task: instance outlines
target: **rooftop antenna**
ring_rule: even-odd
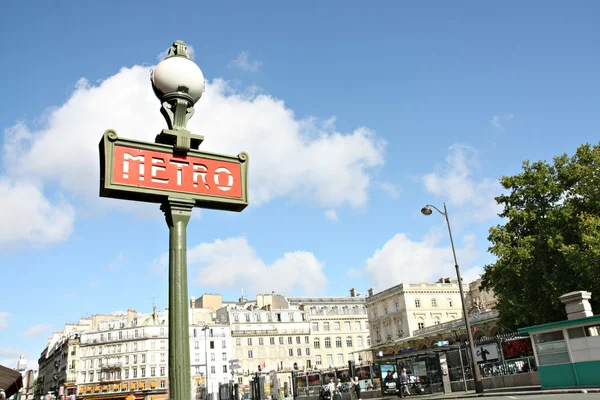
[[[149,298],[153,299],[152,300],[152,309],[156,308],[155,307],[155,300],[157,297],[158,296],[153,296]]]

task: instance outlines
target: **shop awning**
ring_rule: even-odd
[[[0,389],[6,393],[6,397],[9,398],[16,393],[22,388],[23,384],[22,377],[19,372],[9,368],[0,365]]]

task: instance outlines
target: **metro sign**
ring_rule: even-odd
[[[107,130],[100,143],[100,196],[103,197],[159,203],[165,202],[168,196],[194,200],[197,207],[234,211],[242,211],[248,204],[247,186],[248,160],[247,154],[242,152],[237,156],[229,156],[193,150],[188,151],[185,155],[175,154],[171,146],[119,138],[114,130]]]

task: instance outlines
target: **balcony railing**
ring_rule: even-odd
[[[104,363],[100,364],[100,368],[103,370],[113,369],[117,369],[122,367],[122,362],[107,362],[109,363]]]
[[[459,328],[464,327],[465,323],[463,318],[462,318],[431,326],[420,329],[413,331],[413,336],[421,336],[429,334],[436,332],[455,329]],[[469,322],[473,325],[498,318],[499,314],[498,310],[489,310],[481,313],[477,319],[470,317]]]
[[[128,336],[124,335],[119,338],[116,334],[115,337],[111,337],[109,340],[107,337],[101,338],[83,338],[81,342],[82,345],[86,345],[95,344],[116,342],[125,341],[144,339],[155,338],[166,338],[168,337],[167,333],[160,334],[160,333],[156,334],[152,333],[142,333],[144,334],[139,333],[137,336],[133,335]]]

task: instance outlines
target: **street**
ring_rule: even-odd
[[[529,395],[531,394],[523,395],[499,395],[491,397],[486,396],[482,397],[483,399],[505,400],[509,399],[514,400],[518,399],[521,400],[566,400],[575,399],[596,400],[600,400],[600,393],[589,393],[585,394],[581,393],[566,393],[564,394],[543,394]]]

